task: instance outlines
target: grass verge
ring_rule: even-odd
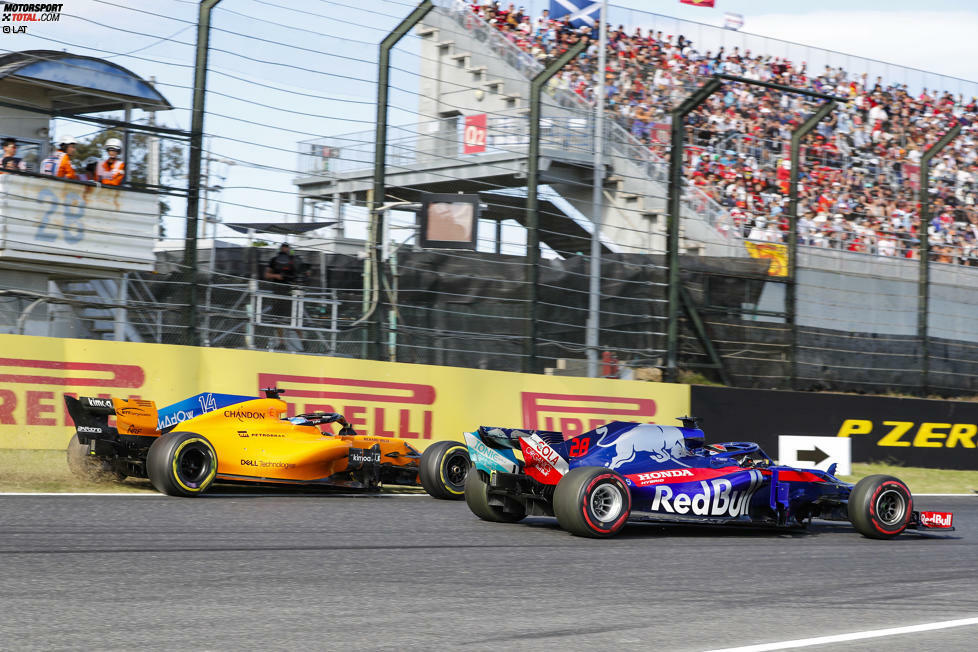
[[[155,491],[146,479],[128,479],[124,482],[93,483],[78,479],[69,472],[64,451],[0,449],[0,492],[105,492],[109,493],[128,492],[137,493]],[[906,482],[913,493],[953,493],[972,494],[978,490],[978,471],[945,470],[902,467],[880,464],[853,463],[853,475],[839,477],[845,481],[853,483],[866,476],[876,474],[893,475]],[[391,488],[387,491],[398,493],[410,493],[417,490],[410,488]]]
[[[978,490],[978,471],[929,469],[923,468],[893,466],[879,463],[868,464],[863,463],[852,463],[853,474],[849,476],[838,476],[845,481],[853,483],[866,476],[876,474],[882,474],[894,476],[905,482],[913,493],[950,493],[973,494]]]

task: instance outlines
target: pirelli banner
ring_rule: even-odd
[[[358,431],[415,440],[420,448],[437,439],[461,439],[461,432],[482,425],[560,430],[573,435],[614,419],[672,424],[689,410],[689,386],[645,382],[546,376],[301,355],[163,345],[0,335],[0,448],[64,449],[73,431],[64,406],[64,395],[152,399],[161,407],[205,391],[257,396],[264,387],[284,388],[291,414],[320,410],[342,412]]]
[[[701,417],[708,441],[756,441],[773,457],[777,457],[778,435],[791,435],[850,438],[853,462],[894,462],[906,466],[933,468],[978,470],[978,403],[961,401],[914,399],[826,393],[817,393],[693,386],[691,390],[691,407],[694,416]]]

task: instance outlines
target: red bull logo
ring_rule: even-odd
[[[736,490],[730,479],[722,478],[706,481],[700,481],[700,491],[690,493],[682,492],[666,484],[656,485],[651,505],[652,511],[683,515],[691,513],[699,516],[738,517],[748,515],[752,498],[762,484],[762,475],[756,471],[750,471],[748,480],[745,487],[743,480],[738,481]]]
[[[288,402],[290,416],[299,413],[321,411],[342,413],[357,431],[377,436],[413,439],[431,439],[433,431],[433,404],[437,395],[433,385],[341,378],[319,377],[269,373],[258,373],[258,388],[275,387],[286,391],[282,398]]]
[[[142,387],[146,377],[143,368],[137,365],[10,358],[0,358],[0,425],[56,426],[73,424],[64,406],[65,395],[77,397],[77,392],[63,391],[65,387],[82,388],[103,388],[112,393],[91,391],[92,395],[107,399],[113,394]],[[129,399],[139,399],[138,395],[129,394]]]
[[[648,398],[628,398],[617,396],[607,396],[522,392],[523,427],[530,430],[561,431],[567,439],[616,420],[651,423],[657,409],[655,400]]]
[[[953,521],[953,514],[949,512],[920,512],[920,521],[923,526],[931,528],[951,528]]]

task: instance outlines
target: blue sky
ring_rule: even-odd
[[[296,143],[311,138],[372,129],[375,67],[377,44],[416,4],[410,0],[225,0],[215,9],[206,131],[213,135],[208,147],[216,154],[239,162],[228,169],[219,216],[226,221],[278,221],[294,216],[296,205],[292,182],[297,161]],[[936,0],[925,3],[896,0],[885,3],[863,1],[777,2],[769,0],[718,0],[716,9],[688,7],[675,0],[617,0],[610,20],[648,26],[650,22],[669,32],[669,21],[638,10],[719,26],[726,11],[744,14],[746,32],[969,79],[978,76],[973,63],[978,60],[978,9],[974,3]],[[72,0],[59,23],[33,24],[27,35],[0,35],[3,50],[61,49],[108,58],[146,77],[153,76],[176,109],[156,116],[161,123],[188,128],[197,1],[188,0]],[[418,50],[415,37],[406,37],[394,58],[391,125],[416,123]],[[785,49],[780,43],[694,25],[684,25],[687,36],[701,42],[718,34],[729,43],[754,43],[757,51]],[[910,77],[921,85],[937,86],[949,80],[878,65],[882,75]],[[830,55],[831,63],[853,69],[868,64],[852,56]],[[81,136],[92,129],[66,123],[61,130]],[[182,221],[171,219],[170,235],[183,236]],[[523,3],[537,13],[549,2],[533,0]],[[791,56],[818,59],[809,49],[799,48]],[[976,85],[953,82],[963,91],[978,95]],[[182,216],[183,206],[175,201],[173,213]]]

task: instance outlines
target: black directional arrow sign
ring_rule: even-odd
[[[789,466],[797,466],[805,468],[811,468],[816,467],[827,471],[833,463],[837,465],[837,473],[847,475],[851,473],[851,439],[827,436],[804,436],[780,435],[778,439],[779,443],[779,463]]]
[[[829,455],[816,446],[815,445],[814,450],[797,450],[797,460],[800,462],[811,462],[817,465],[830,457]]]

